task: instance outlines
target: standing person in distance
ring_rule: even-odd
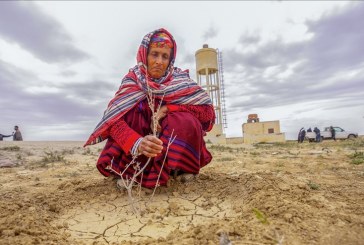
[[[14,126],[15,133],[14,131],[13,136],[13,141],[23,141],[22,135],[20,131],[18,126]]]
[[[332,127],[334,126],[330,126],[330,130],[332,139],[336,141],[336,132],[334,128]]]
[[[316,136],[315,140],[316,142],[320,142],[321,140],[320,130],[319,130],[316,126],[313,131],[315,132]]]

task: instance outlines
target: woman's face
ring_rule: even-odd
[[[158,47],[150,47],[149,50],[147,58],[147,66],[148,74],[153,78],[159,79],[160,78],[164,75],[169,64],[171,56],[171,51],[172,49],[168,47],[156,48]]]

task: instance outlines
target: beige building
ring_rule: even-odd
[[[227,143],[225,134],[223,132],[222,125],[220,124],[215,124],[210,132],[207,132],[206,136],[204,136],[204,138],[205,142],[209,143],[218,144],[225,144]]]
[[[285,142],[285,134],[280,132],[280,124],[279,120],[274,121],[270,121],[260,122],[257,114],[249,114],[247,122],[242,125],[243,135],[243,139],[244,143],[250,144],[255,143],[266,143],[281,142]]]

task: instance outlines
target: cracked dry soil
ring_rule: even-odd
[[[219,244],[220,235],[224,232],[233,244],[328,244],[332,245],[353,244],[364,244],[364,164],[353,165],[350,156],[356,152],[364,152],[364,139],[359,139],[352,141],[324,142],[320,144],[290,142],[279,144],[209,146],[214,156],[212,163],[202,169],[200,174],[193,182],[183,183],[172,180],[167,187],[160,187],[150,202],[150,191],[141,189],[142,201],[138,204],[142,211],[138,218],[132,212],[125,192],[118,190],[114,180],[102,177],[93,166],[103,145],[97,145],[86,149],[82,148],[82,142],[0,142],[0,158],[14,163],[12,167],[0,168],[0,244]]]

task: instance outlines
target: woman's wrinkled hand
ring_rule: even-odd
[[[161,153],[163,148],[163,142],[159,139],[156,137],[152,135],[146,135],[148,136],[144,136],[138,147],[138,152],[148,157],[154,157]]]
[[[161,132],[161,128],[160,121],[166,117],[168,112],[168,109],[166,105],[163,105],[156,114],[155,116],[156,122],[156,132],[159,133]],[[154,132],[154,118],[152,118],[151,127],[151,128]]]

